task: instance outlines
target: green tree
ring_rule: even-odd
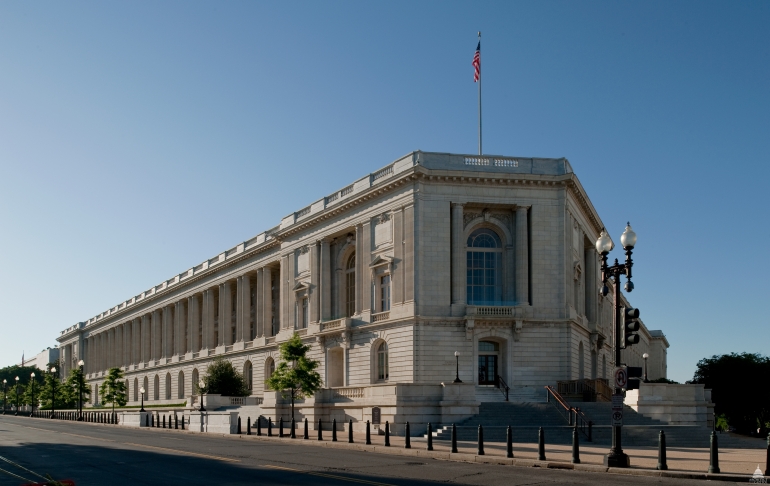
[[[312,346],[303,344],[299,335],[294,334],[292,338],[280,345],[280,362],[271,376],[265,383],[273,390],[281,391],[283,398],[291,398],[291,414],[294,419],[294,405],[296,399],[301,399],[307,396],[311,396],[321,388],[322,379],[319,373],[315,371],[319,364],[316,360],[308,359],[306,355]]]
[[[125,406],[127,402],[126,389],[123,373],[119,368],[110,368],[104,382],[100,385],[99,392],[102,398],[102,402],[106,404],[112,403],[112,411],[114,414],[115,405],[121,406]]]
[[[40,401],[40,391],[43,386],[43,372],[35,367],[35,371],[31,372],[27,382],[19,387],[22,394],[20,400],[20,404],[31,406],[34,399],[34,407],[37,408]],[[34,380],[32,375],[34,372]],[[21,382],[21,376],[20,378],[20,384]]]
[[[711,390],[716,414],[723,414],[729,424],[742,433],[755,432],[757,428],[765,429],[770,421],[770,388],[767,384],[767,379],[770,375],[770,358],[757,353],[733,353],[722,355],[715,355],[710,358],[705,358],[698,362],[694,378],[690,383],[704,384],[706,388]]]
[[[214,359],[214,361],[207,367],[206,374],[202,379],[204,383],[203,387],[198,389],[200,393],[207,394],[218,394],[223,396],[244,397],[250,395],[251,393],[246,384],[243,375],[234,368],[231,362],[220,356]]]
[[[71,394],[66,384],[60,381],[57,368],[57,372],[46,372],[44,378],[44,382],[40,390],[40,408],[50,410],[52,407],[56,409],[62,409],[72,405],[71,398]]]
[[[72,404],[77,405],[80,398],[80,391],[82,388],[83,396],[83,403],[85,404],[89,400],[91,393],[91,388],[86,382],[84,376],[79,369],[72,369],[64,384],[64,392]]]

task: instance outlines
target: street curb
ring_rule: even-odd
[[[359,443],[320,441],[313,439],[305,440],[300,437],[293,439],[286,437],[282,438],[275,436],[270,437],[257,435],[209,433],[196,431],[176,429],[157,429],[153,427],[123,427],[132,430],[144,430],[150,432],[160,430],[177,433],[198,434],[232,439],[253,440],[257,441],[291,443],[303,446],[316,446],[339,449],[355,450],[363,452],[371,452],[392,455],[411,456],[456,462],[503,465],[518,467],[530,467],[614,474],[618,475],[656,477],[680,479],[713,480],[736,482],[745,482],[753,477],[749,475],[700,473],[696,472],[647,469],[634,467],[628,468],[618,468],[592,464],[573,464],[568,462],[546,461],[518,458],[510,458],[494,455],[479,455],[467,453],[454,453],[439,451],[428,451],[423,449],[396,447],[387,447],[383,445],[367,445]],[[117,425],[86,422],[74,422],[82,425],[95,426],[105,428],[113,428]],[[51,420],[34,418],[33,420],[42,420],[47,423]],[[66,422],[57,419],[56,422]]]

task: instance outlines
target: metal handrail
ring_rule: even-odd
[[[504,380],[500,375],[496,375],[497,386],[505,396],[505,401],[508,402],[509,400],[509,388],[507,384]]]
[[[550,386],[545,386],[547,393],[546,392],[547,401],[551,402],[550,397],[553,396],[555,400],[554,405],[561,415],[567,419],[568,425],[576,427],[587,439],[590,443],[592,440],[592,427],[593,423],[579,408],[573,407],[555,390]]]

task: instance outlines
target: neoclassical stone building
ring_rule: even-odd
[[[312,357],[320,361],[326,389],[303,404],[305,415],[364,420],[370,417],[371,407],[381,405],[384,416],[409,415],[410,406],[419,407],[422,415],[447,415],[452,406],[477,401],[502,381],[510,386],[514,400],[543,398],[542,387],[557,381],[606,378],[612,373],[612,296],[599,296],[599,259],[593,245],[604,225],[567,160],[417,152],[410,154],[283,218],[280,224],[61,333],[59,340],[65,372],[83,358],[89,383],[96,387],[111,366],[125,369],[131,403],[139,400],[138,388],[147,389],[146,403],[180,403],[194,394],[193,386],[214,356],[225,356],[244,372],[255,397],[267,414],[281,412],[281,398],[265,390],[264,381],[276,364],[279,344],[295,333],[312,345]],[[641,344],[628,350],[625,361],[640,366],[642,353],[649,353],[649,378],[666,377],[666,336],[642,326]],[[455,378],[456,350],[463,388],[448,386]],[[612,226],[622,233],[622,221]]]

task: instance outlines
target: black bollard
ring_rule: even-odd
[[[485,455],[484,446],[483,432],[483,428],[481,424],[478,427],[478,450],[477,454],[480,455]]]
[[[296,437],[296,423],[294,417],[292,417],[291,422],[291,428],[290,437],[291,439],[295,439]]]
[[[508,425],[506,433],[506,442],[507,452],[506,457],[508,458],[512,458],[514,457],[513,453],[512,438],[512,430],[510,425]]]
[[[457,443],[457,434],[456,425],[452,423],[451,436],[451,451],[452,453],[456,453],[458,452]]]
[[[185,430],[185,420],[184,415],[182,415],[181,420],[181,429],[184,430]]]
[[[242,417],[238,416],[237,425],[237,434],[240,435],[242,434],[242,427],[241,418]]]
[[[283,438],[284,437],[283,424],[283,419],[282,416],[279,420],[279,438]]]
[[[406,450],[411,448],[410,437],[410,426],[408,420],[405,425],[405,446]]]
[[[322,441],[323,440],[322,429],[322,420],[320,417],[318,421],[318,426],[317,439],[318,441]]]
[[[354,443],[353,436],[353,428],[352,419],[349,419],[348,430],[348,443]]]
[[[574,464],[580,464],[579,451],[579,438],[578,436],[579,432],[576,424],[573,430],[572,451],[572,458],[571,462]]]
[[[308,420],[309,419],[305,418],[304,423],[304,432],[303,439],[305,440],[309,440],[309,427]]]
[[[271,417],[268,417],[268,437],[272,437],[272,421]]]
[[[710,447],[710,464],[708,469],[708,473],[720,473],[719,463],[718,458],[718,439],[715,432],[713,430],[711,434]]]
[[[542,461],[546,461],[545,448],[544,430],[540,426],[538,434],[538,460]]]
[[[336,423],[336,419],[337,418],[333,419],[332,430],[332,440],[333,442],[337,442],[337,436]]]
[[[388,447],[390,446],[390,438],[389,421],[386,421],[385,428],[385,446]]]
[[[766,476],[770,476],[770,433],[768,433],[767,442],[767,450],[766,463],[766,467],[764,475]]]
[[[166,427],[166,417],[164,414],[162,422],[162,428],[165,429]]]
[[[427,423],[427,448],[428,452],[433,450],[433,446],[432,427],[431,423]]]
[[[667,464],[666,453],[666,440],[664,431],[661,430],[659,433],[659,440],[658,463],[656,469],[659,470],[668,470]]]
[[[368,421],[367,419],[366,426],[366,431],[365,444],[367,445],[371,445],[370,425],[369,419]]]
[[[247,435],[251,435],[251,426],[250,417],[247,417]]]
[[[145,415],[145,427],[149,427],[150,425],[150,420],[149,415]]]
[[[258,416],[256,420],[257,430],[257,436],[261,436],[262,435],[261,428],[261,416]]]
[[[175,412],[174,417],[174,428],[176,431],[179,427],[178,420],[178,416]]]

